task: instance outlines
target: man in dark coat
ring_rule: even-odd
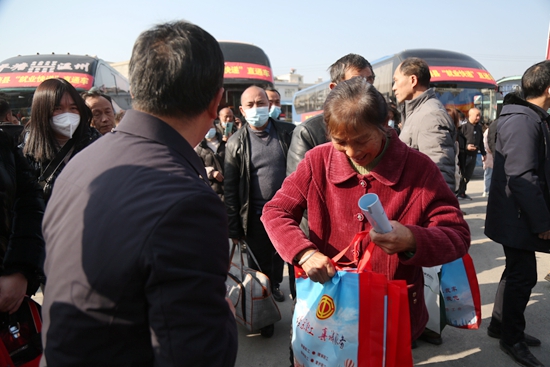
[[[488,336],[500,338],[500,348],[519,364],[525,366],[543,366],[531,353],[528,346],[537,346],[541,344],[540,340],[525,333],[525,321],[524,312],[537,279],[536,251],[550,252],[550,144],[549,116],[546,111],[550,108],[550,59],[530,67],[522,77],[522,87],[525,100],[511,94],[505,96],[504,105],[498,121],[493,173],[488,203],[485,227],[485,234],[494,241],[503,245],[506,261],[505,268],[497,290],[491,322],[488,328]]]
[[[201,28],[183,21],[159,25],[141,34],[135,43],[129,67],[134,109],[128,111],[115,132],[108,134],[72,159],[59,176],[44,218],[44,232],[47,250],[45,269],[48,280],[43,307],[44,326],[42,333],[45,350],[41,366],[234,366],[237,350],[236,322],[225,297],[225,283],[229,262],[227,219],[222,202],[209,186],[203,164],[193,149],[203,138],[211,126],[223,93],[223,55],[216,40]]]
[[[225,147],[226,142],[223,140],[222,135],[213,124],[203,140],[195,148],[195,150],[201,159],[206,170],[208,180],[212,188],[223,202],[224,199],[224,188],[223,183],[224,179],[223,172],[224,167]]]
[[[461,167],[461,176],[460,183],[457,194],[458,199],[471,199],[466,193],[467,185],[471,178],[475,169],[478,151],[480,152],[484,160],[486,156],[483,141],[483,132],[480,124],[481,116],[480,110],[476,108],[470,108],[468,115],[468,122],[460,126],[460,134],[467,140],[464,149],[459,152],[459,158],[462,162]]]
[[[259,263],[261,269],[270,279],[275,301],[282,302],[285,298],[279,286],[283,278],[283,269],[284,263],[275,250],[260,220],[263,205],[272,198],[281,185],[286,176],[287,153],[294,125],[268,117],[270,105],[266,92],[257,86],[251,86],[244,91],[241,97],[240,111],[245,116],[247,123],[230,138],[226,146],[225,165],[225,202],[229,219],[229,234],[234,243],[245,238],[249,246]],[[262,331],[264,336],[270,336],[274,330],[271,326],[267,329]],[[254,268],[258,268],[252,260],[249,265]]]

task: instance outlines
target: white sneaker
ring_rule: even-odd
[[[486,197],[489,195],[487,193],[483,192],[482,197]]]

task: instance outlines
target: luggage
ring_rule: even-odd
[[[236,321],[252,332],[261,331],[263,336],[269,337],[273,334],[268,332],[263,332],[262,328],[273,324],[281,319],[281,314],[273,298],[271,286],[269,278],[261,272],[244,265],[244,258],[243,253],[247,252],[260,268],[257,261],[245,242],[238,245],[234,244],[231,251],[231,262],[226,282],[227,296],[231,301],[236,311]],[[240,260],[239,264],[233,263],[233,255],[237,247],[239,248]]]

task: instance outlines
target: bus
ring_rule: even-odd
[[[236,115],[240,115],[239,110],[241,94],[244,90],[253,85],[263,88],[273,88],[273,76],[270,62],[268,57],[262,49],[252,44],[232,41],[218,41],[224,57],[225,62],[224,77],[224,87],[225,91],[220,104],[220,108],[227,107],[231,107]]]
[[[38,85],[47,79],[56,78],[62,78],[68,81],[81,93],[95,87],[112,98],[116,112],[131,108],[131,99],[128,80],[106,62],[94,56],[63,54],[35,54],[37,55],[18,56],[10,58],[0,62],[0,97],[8,99],[12,111],[18,118],[29,117],[34,93]]]
[[[521,92],[521,81],[522,75],[517,75],[515,76],[505,77],[498,80],[496,82],[498,86],[497,101],[497,116],[499,116],[501,111],[504,97],[509,93],[514,92]]]
[[[293,123],[298,124],[303,122],[310,118],[323,112],[323,104],[330,91],[329,84],[330,86],[330,81],[326,81],[314,85],[297,92],[293,98],[292,115]]]
[[[374,85],[385,97],[389,101],[396,101],[392,89],[393,75],[398,65],[405,59],[411,57],[418,57],[424,59],[430,67],[431,78],[430,87],[434,88],[437,98],[445,105],[452,105],[466,114],[470,108],[475,107],[479,108],[484,122],[488,123],[496,119],[497,105],[496,100],[497,84],[489,72],[478,62],[469,56],[457,52],[429,49],[415,49],[403,51],[399,53],[381,58],[372,63],[373,71],[376,77]],[[294,97],[294,122],[299,123],[316,114],[321,113],[324,101],[329,92],[330,80],[297,92]]]

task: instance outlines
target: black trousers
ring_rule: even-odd
[[[260,220],[261,214],[251,213],[249,214],[246,240],[254,255],[258,261],[262,272],[270,279],[272,288],[278,288],[283,279],[283,274],[284,262],[276,251],[266,232],[262,222]],[[255,264],[253,260],[249,257],[248,262],[250,267],[256,270],[260,270]]]
[[[467,154],[465,162],[464,172],[461,172],[461,175],[458,192],[458,195],[465,195],[467,187],[467,185],[471,178],[473,174],[476,165],[477,155]]]
[[[506,265],[499,284],[495,298],[495,302],[491,320],[490,327],[501,330],[501,340],[508,345],[513,345],[524,340],[525,319],[524,313],[531,294],[532,288],[537,284],[537,278],[536,259],[534,251],[529,251],[503,246],[506,258]]]

